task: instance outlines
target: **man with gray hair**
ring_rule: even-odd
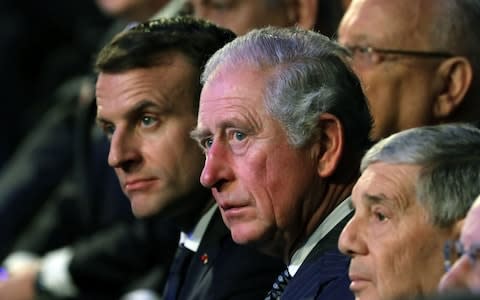
[[[444,271],[442,251],[445,242],[459,234],[463,219],[476,196],[480,193],[480,130],[472,126],[463,124],[450,124],[410,129],[393,135],[381,141],[372,147],[363,158],[361,166],[362,174],[355,186],[352,195],[352,205],[355,210],[354,216],[345,227],[339,239],[339,246],[342,252],[351,256],[349,275],[352,282],[350,287],[358,300],[387,300],[410,296],[421,296],[435,292],[438,283]]]
[[[348,288],[349,282],[347,274],[349,259],[337,250],[338,235],[351,214],[347,199],[357,178],[360,159],[369,143],[368,134],[370,130],[371,118],[358,80],[346,63],[347,54],[344,49],[321,34],[305,30],[267,28],[253,31],[229,43],[210,59],[203,74],[204,87],[201,96],[197,128],[191,133],[205,151],[206,159],[200,182],[211,189],[221,211],[223,219],[236,243],[252,245],[263,252],[282,258],[288,268],[279,275],[266,299],[319,299],[354,299]]]

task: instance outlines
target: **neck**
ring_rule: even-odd
[[[326,186],[319,197],[318,205],[313,213],[305,214],[303,217],[306,221],[302,230],[298,236],[293,242],[289,248],[285,249],[284,257],[284,261],[288,263],[295,252],[304,245],[307,240],[318,227],[336,207],[344,201],[347,197],[351,195],[352,190],[355,183],[358,178],[358,174],[352,172],[352,174],[346,176],[341,183],[333,182],[327,182]]]
[[[215,202],[209,190],[202,188],[201,189],[197,189],[175,201],[175,203],[170,207],[163,210],[161,214],[172,220],[182,231],[191,232],[199,220]]]

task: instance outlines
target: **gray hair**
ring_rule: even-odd
[[[390,164],[409,164],[422,166],[416,186],[416,197],[429,212],[432,223],[441,227],[447,227],[465,216],[474,200],[480,192],[480,130],[470,125],[458,123],[414,128],[397,133],[375,144],[365,155],[361,163],[362,172],[370,165],[377,162],[382,162]]]
[[[355,150],[364,149],[369,143],[368,136],[371,126],[371,116],[358,79],[351,70],[346,61],[348,54],[344,48],[319,33],[295,28],[278,28],[269,27],[261,29],[254,30],[228,44],[214,55],[208,62],[202,77],[202,82],[211,80],[219,70],[234,70],[240,66],[246,66],[268,72],[267,84],[265,94],[265,106],[268,113],[280,122],[286,131],[290,143],[297,147],[302,147],[310,142],[321,133],[318,120],[320,115],[327,112],[333,114],[341,121],[344,128],[345,141],[347,149]]]

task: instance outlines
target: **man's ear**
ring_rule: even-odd
[[[316,23],[316,19],[318,6],[318,0],[287,0],[289,21],[290,20],[292,24],[295,24],[301,28],[306,29],[313,29]]]
[[[343,127],[339,119],[335,116],[328,113],[324,113],[319,118],[319,120],[321,135],[315,143],[319,143],[319,147],[317,171],[320,177],[328,177],[333,175],[341,159],[344,146],[344,138]]]
[[[433,115],[438,119],[442,119],[449,118],[452,114],[461,104],[472,83],[473,73],[473,69],[468,59],[461,57],[454,57],[449,59],[448,59],[441,63],[437,70],[437,75],[439,79],[439,93],[433,109]]]
[[[459,239],[465,222],[465,218],[463,218],[455,222],[452,228],[451,237],[449,237],[453,240],[457,240]]]

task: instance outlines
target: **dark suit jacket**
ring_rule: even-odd
[[[139,288],[147,288],[156,289],[158,293],[163,289],[170,264],[176,249],[180,232],[177,226],[159,215],[148,219],[137,220],[132,224],[127,224],[123,226],[116,226],[115,230],[109,230],[105,232],[95,234],[91,240],[80,243],[74,249],[75,253],[69,266],[70,273],[80,292],[78,299],[94,300],[119,299],[120,295],[132,289]],[[143,286],[142,279],[151,274],[158,275],[154,281],[154,286]]]
[[[343,228],[351,217],[351,213],[327,234],[314,248],[295,275],[288,284],[282,296],[281,300],[297,300],[316,299],[327,300],[331,299],[336,300],[345,300],[354,299],[354,295],[349,289],[350,281],[348,277],[348,271],[350,259],[339,252],[337,244],[339,236]]]
[[[83,239],[73,245],[73,256],[68,268],[73,281],[79,292],[79,296],[68,300],[102,300],[119,299],[121,295],[136,289],[149,289],[159,294],[163,291],[171,261],[177,248],[180,234],[180,229],[177,223],[178,218],[170,216],[165,211],[165,214],[159,214],[143,219],[138,219],[129,224],[116,224],[111,228],[98,232],[87,239]],[[200,216],[201,211],[197,206],[203,206],[211,200],[211,194],[209,190],[199,187],[190,194],[178,199],[179,203],[187,204],[187,200],[195,205],[184,214],[187,224],[184,226],[191,227]],[[52,295],[47,291],[37,290],[37,300],[66,300]]]
[[[281,260],[261,254],[252,248],[235,244],[232,239],[229,231],[224,224],[218,209],[212,218],[196,253],[190,263],[182,284],[177,295],[178,300],[187,300],[200,299],[211,300],[230,299],[247,300],[264,299],[276,277],[286,266]],[[207,256],[208,262],[204,263]]]
[[[32,133],[19,148],[16,154],[0,173],[0,262],[12,251],[27,251],[40,255],[57,248],[73,243],[117,222],[132,221],[133,217],[129,202],[121,190],[116,175],[107,162],[109,143],[105,137],[92,130],[96,113],[95,101],[79,105],[79,89],[90,82],[93,91],[94,79],[88,80],[86,76],[68,82],[60,88],[55,98],[57,102],[48,112]]]
[[[478,300],[480,297],[478,294],[479,293],[475,294],[467,290],[457,290],[459,291],[448,292],[440,294],[434,294],[426,296],[418,296],[413,299],[417,300]],[[412,298],[407,296],[405,298],[401,298],[398,300],[411,300]]]

